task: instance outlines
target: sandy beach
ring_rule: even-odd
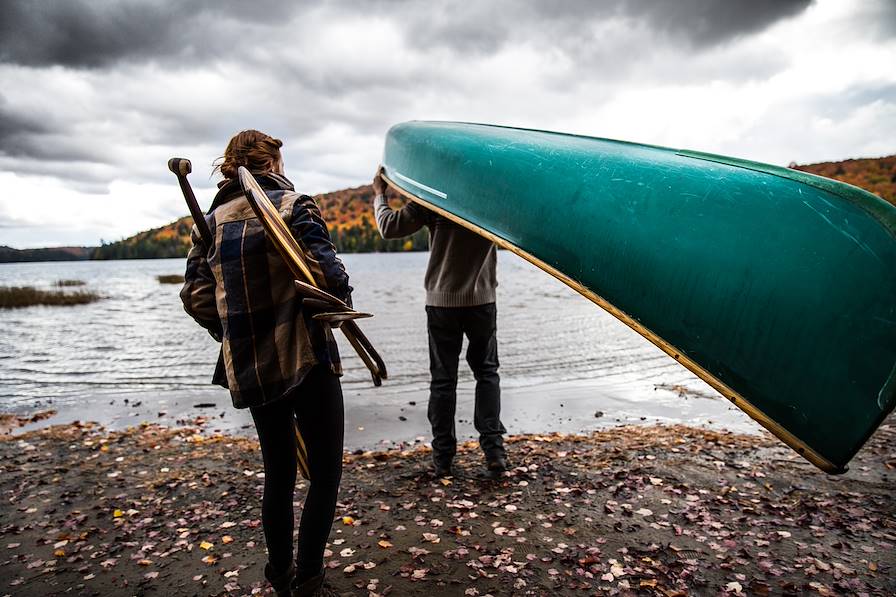
[[[854,460],[848,473],[835,478],[821,473],[768,436],[736,434],[681,426],[622,426],[580,435],[545,434],[512,436],[508,442],[513,469],[500,480],[485,479],[477,445],[467,442],[458,455],[458,476],[435,480],[429,470],[426,446],[346,453],[343,486],[327,553],[328,580],[345,595],[663,595],[890,595],[896,591],[896,504],[892,499],[896,465],[896,421],[891,417]],[[95,424],[66,423],[0,438],[2,509],[0,513],[0,595],[265,595],[262,571],[265,555],[259,518],[263,474],[256,440],[206,432],[210,422],[200,416],[184,426],[170,428],[149,423],[114,432]],[[295,499],[300,504],[306,487],[301,483]]]

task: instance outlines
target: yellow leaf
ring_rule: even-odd
[[[234,540],[231,536],[227,535],[226,535],[222,537],[222,543],[224,544],[228,544],[234,541]]]
[[[200,548],[204,550],[208,550],[212,548],[214,544],[207,541],[202,541],[200,544]]]
[[[349,526],[354,524],[354,519],[350,516],[343,516],[342,519],[343,524]]]
[[[123,516],[123,512],[119,509],[115,509],[113,513],[113,517],[118,518]]]
[[[445,486],[451,485],[452,481],[448,479],[444,479],[444,478],[440,480],[441,484]]]
[[[60,549],[57,549],[59,550],[54,551],[54,556],[59,557],[63,557],[66,555],[65,554],[64,550]]]
[[[216,563],[217,559],[218,558],[212,555],[208,555],[208,556],[203,557],[201,561],[209,565]]]
[[[380,540],[378,543],[379,546],[383,548],[389,548],[393,547],[393,544],[387,540]]]

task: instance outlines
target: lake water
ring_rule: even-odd
[[[74,262],[0,265],[0,284],[50,287],[58,279],[80,279],[105,298],[93,304],[73,307],[37,307],[0,311],[0,411],[26,413],[49,407],[59,412],[45,424],[92,419],[116,428],[149,420],[175,424],[201,415],[214,418],[213,429],[251,434],[251,419],[246,411],[233,410],[227,391],[209,384],[218,345],[184,313],[178,295],[180,285],[159,284],[157,274],[183,274],[184,259]],[[554,431],[585,431],[602,426],[633,422],[675,422],[719,426],[740,431],[756,431],[759,427],[688,371],[630,329],[558,281],[509,252],[499,251],[498,330],[505,424],[511,433]],[[359,323],[386,361],[391,379],[375,389],[362,363],[339,336],[346,373],[343,378],[347,418],[346,444],[355,447],[427,438],[426,405],[429,375],[422,281],[427,253],[343,255],[354,288],[354,306],[376,316]],[[458,403],[459,435],[472,438],[472,376],[462,359]],[[696,393],[683,397],[672,386],[680,386]]]

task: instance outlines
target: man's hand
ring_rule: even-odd
[[[381,166],[378,170],[373,180],[372,184],[375,195],[383,195],[386,190],[386,183],[383,178],[384,168]]]

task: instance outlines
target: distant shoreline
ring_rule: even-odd
[[[17,249],[6,246],[0,246],[0,263],[58,262],[67,261],[81,261],[90,260],[92,254],[96,247],[57,247],[26,249]]]
[[[33,256],[23,255],[18,257],[14,255],[10,257],[10,252],[28,253],[45,251],[50,252],[72,249],[83,249],[91,251],[100,247],[71,247],[28,249],[13,249],[9,247],[0,247],[0,264],[25,263],[79,262],[86,261],[118,261],[168,259],[186,259],[186,252],[182,255],[148,256],[143,256],[108,258],[72,255],[66,256]],[[341,250],[338,252],[344,254],[367,253],[392,253],[397,251],[352,251]],[[427,248],[414,248],[403,252],[425,252]]]

